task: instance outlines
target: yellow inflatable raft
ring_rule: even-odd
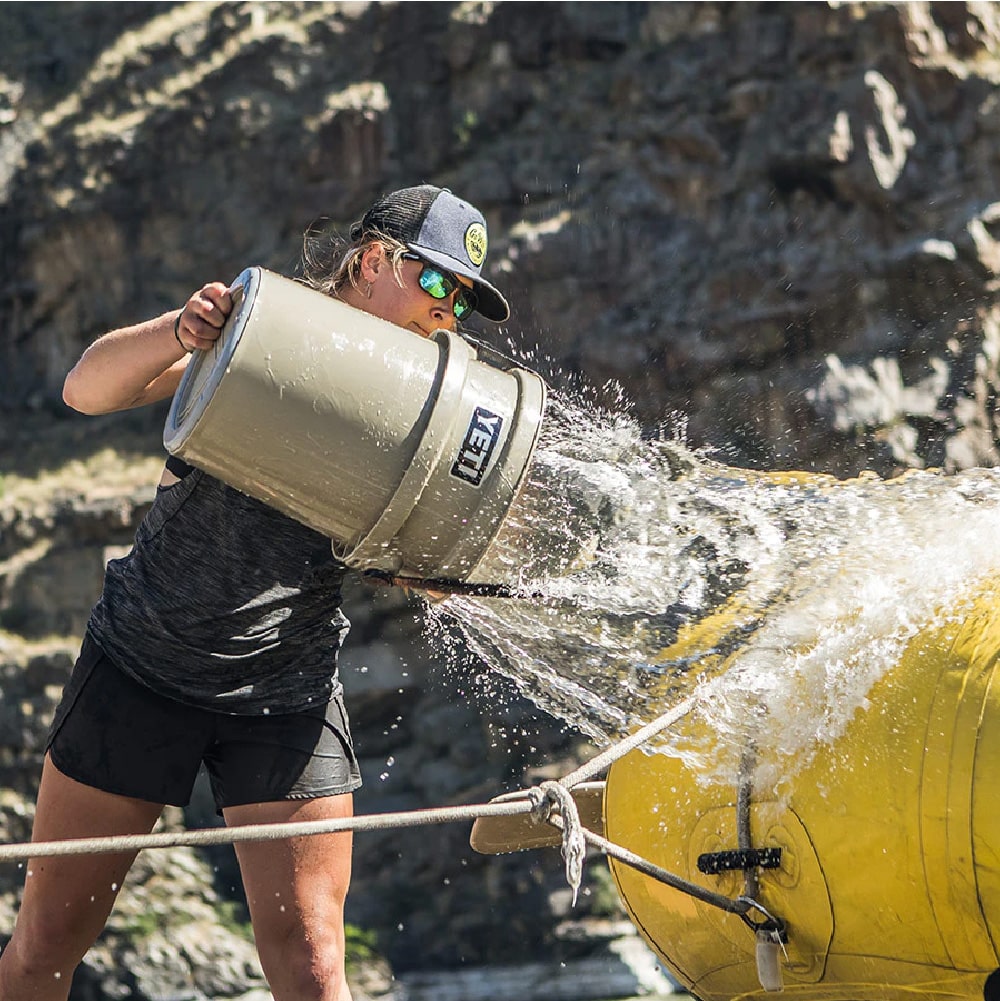
[[[842,734],[774,788],[753,780],[782,766],[762,727],[742,779],[708,780],[671,753],[632,752],[611,766],[605,792],[604,819],[607,838],[691,882],[734,899],[747,894],[757,905],[744,918],[703,902],[612,859],[611,868],[621,896],[636,926],[673,975],[701,1001],[730,1001],[780,989],[802,1001],[886,1001],[939,998],[1000,1000],[1000,696],[995,671],[1000,643],[1000,579],[985,583],[957,621],[943,622],[914,636],[896,665],[877,682]],[[678,726],[678,736],[710,741],[704,721],[691,715]]]

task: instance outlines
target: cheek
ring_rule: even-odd
[[[390,280],[386,282],[386,294],[395,302],[401,305],[415,302],[422,292],[419,288],[408,282],[404,276],[402,285],[399,284],[394,277]]]
[[[394,304],[402,325],[406,325],[411,322],[419,320],[425,314],[420,296],[415,295],[410,291],[400,290]]]
[[[407,327],[416,322],[422,326],[426,326],[427,304],[427,296],[420,288],[399,287],[394,280],[385,284],[379,291],[378,299],[374,311],[383,318],[399,326]]]

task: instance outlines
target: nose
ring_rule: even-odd
[[[440,300],[433,300],[433,305],[431,309],[431,315],[436,325],[443,328],[449,329],[453,329],[455,325],[455,319],[453,306],[453,302],[456,292],[453,292],[444,299]]]

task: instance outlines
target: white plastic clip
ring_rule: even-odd
[[[758,928],[756,932],[756,961],[759,980],[764,991],[771,992],[781,992],[783,988],[783,982],[779,951],[782,946],[779,931]]]

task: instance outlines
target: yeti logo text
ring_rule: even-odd
[[[503,422],[503,418],[481,407],[477,407],[472,417],[461,448],[451,470],[452,475],[467,481],[476,486],[480,484],[498,440]]]

